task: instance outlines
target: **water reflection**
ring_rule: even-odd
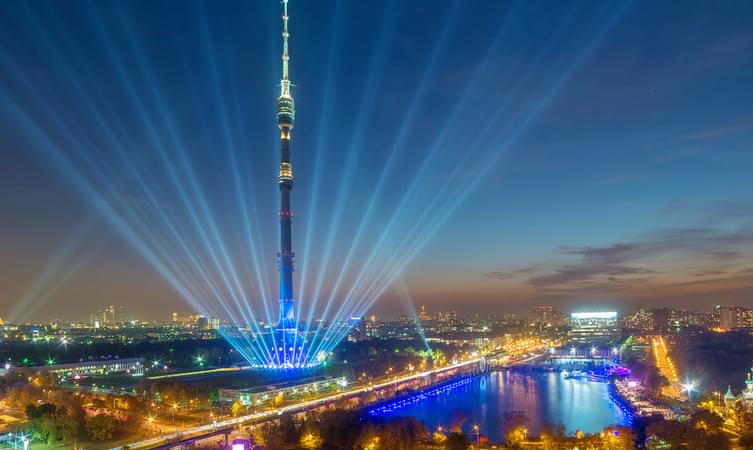
[[[444,428],[460,426],[468,433],[472,424],[477,422],[482,428],[482,434],[487,436],[493,441],[503,441],[503,419],[505,415],[515,411],[522,411],[530,420],[528,427],[532,433],[538,433],[546,423],[554,424],[562,423],[570,434],[578,430],[589,433],[598,431],[608,425],[626,423],[625,415],[609,399],[606,383],[567,379],[556,373],[531,373],[505,370],[484,375],[451,391],[404,407],[391,413],[392,415],[415,416],[433,430],[440,426]]]

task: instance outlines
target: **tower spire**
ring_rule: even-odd
[[[282,0],[283,8],[283,34],[282,32],[283,40],[282,69],[281,88],[281,96],[290,97],[290,86],[288,66],[289,66],[288,39],[289,39],[288,22],[289,18],[288,13],[288,0]]]

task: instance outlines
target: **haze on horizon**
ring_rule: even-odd
[[[431,311],[454,309],[465,315],[528,311],[533,304],[551,304],[566,311],[594,306],[628,310],[637,305],[676,306],[707,310],[719,303],[753,307],[753,35],[753,3],[747,1],[660,3],[645,1],[568,4],[561,2],[390,1],[377,3],[291,1],[291,71],[297,110],[294,146],[296,185],[293,193],[296,294],[300,302],[323,291],[326,299],[341,272],[344,286],[355,279],[385,229],[391,230],[375,260],[385,262],[416,223],[434,231],[372,307],[376,314],[395,317],[422,303]],[[50,116],[59,119],[75,137],[97,151],[86,153],[104,167],[116,160],[102,123],[112,125],[124,149],[144,162],[146,183],[165,195],[159,205],[133,193],[132,178],[104,196],[112,204],[184,218],[179,200],[166,189],[165,165],[155,159],[155,139],[168,139],[170,130],[139,116],[135,92],[151,118],[165,120],[158,105],[163,104],[201,189],[244,283],[276,299],[277,191],[277,132],[273,110],[279,75],[279,10],[277,2],[200,2],[177,6],[172,2],[7,2],[0,4],[0,316],[4,319],[82,319],[110,304],[126,306],[130,317],[166,320],[172,311],[189,312],[189,305],[76,183],[80,181],[46,152],[40,136],[60,145],[64,156],[75,154]],[[240,166],[259,260],[244,258],[248,236],[234,192],[228,155],[241,157]],[[456,207],[423,209],[443,186]],[[344,264],[366,211],[371,215],[351,261]],[[410,185],[426,160],[431,163],[418,188]],[[260,286],[251,274],[257,262],[263,267]],[[401,216],[395,213],[406,195],[410,200]]]

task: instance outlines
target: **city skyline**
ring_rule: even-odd
[[[753,186],[748,173],[753,161],[753,97],[745,82],[753,76],[753,40],[741,10],[753,12],[747,2],[731,2],[711,11],[692,1],[680,8],[643,2],[597,5],[490,4],[488,10],[460,7],[460,2],[387,2],[383,5],[295,3],[296,39],[291,43],[301,122],[296,124],[296,265],[295,281],[304,308],[318,294],[319,306],[357,296],[379,315],[396,317],[423,303],[432,310],[456,309],[461,312],[529,311],[531,304],[551,304],[563,311],[590,306],[630,311],[638,305],[709,310],[714,304],[753,306]],[[279,76],[279,4],[261,2],[241,5],[241,13],[228,15],[222,6],[198,3],[177,12],[163,4],[3,4],[1,99],[0,238],[0,318],[16,320],[84,317],[94,309],[123,304],[138,317],[163,316],[192,307],[155,266],[167,259],[144,254],[182,249],[165,228],[143,228],[151,243],[142,248],[122,228],[138,229],[142,222],[120,220],[129,207],[174,226],[198,212],[182,208],[181,192],[165,189],[165,164],[155,157],[155,144],[177,138],[167,155],[185,155],[196,181],[218,235],[175,231],[192,248],[208,249],[192,267],[206,267],[209,278],[235,272],[255,303],[276,296],[276,172],[275,78]],[[141,160],[150,201],[133,175],[97,181],[97,170],[120,162],[114,142]],[[85,168],[87,161],[68,144],[77,137],[95,160],[93,169],[78,174],[62,167],[55,154]],[[224,244],[230,264],[210,261],[216,242]],[[233,168],[249,177],[238,190],[234,184]],[[78,184],[82,178],[104,195],[99,199]],[[175,246],[159,248],[158,230]],[[117,213],[102,214],[102,201]],[[251,242],[259,259],[248,257]]]

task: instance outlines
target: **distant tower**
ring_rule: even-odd
[[[724,398],[725,407],[730,408],[734,407],[735,402],[736,400],[736,396],[732,393],[731,386],[728,385],[728,388]]]
[[[288,68],[289,59],[288,48],[288,0],[282,0],[283,8],[283,41],[281,91],[277,103],[277,110],[278,126],[280,130],[280,146],[281,156],[279,172],[279,186],[281,195],[280,218],[280,252],[278,253],[280,282],[279,289],[279,318],[277,328],[284,333],[297,331],[294,312],[293,278],[292,280],[294,254],[292,248],[291,225],[292,220],[291,201],[291,193],[293,185],[293,172],[290,154],[290,143],[295,115],[294,101],[291,94],[291,83],[289,79]]]

